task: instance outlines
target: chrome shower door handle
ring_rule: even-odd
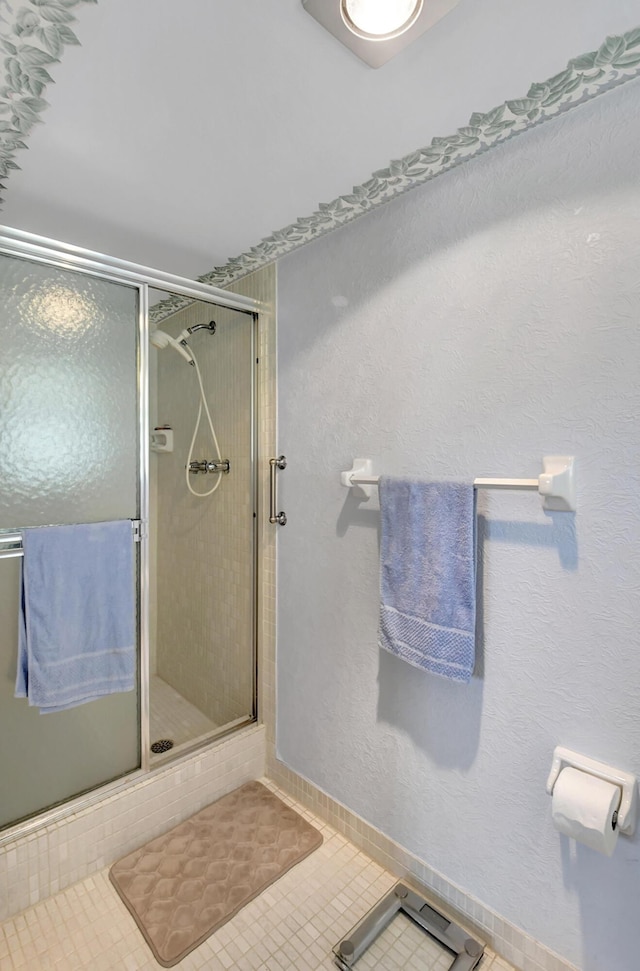
[[[276,513],[277,503],[276,469],[285,469],[287,464],[286,458],[283,454],[277,458],[272,458],[269,460],[270,468],[270,513],[269,522],[272,524],[286,525],[287,521],[286,513],[282,512]]]

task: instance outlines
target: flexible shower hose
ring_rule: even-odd
[[[205,411],[216,452],[217,461],[221,462],[221,454],[213,423],[207,402],[200,370],[196,357],[192,349],[188,348],[193,359],[200,390],[200,400],[197,417],[189,449],[185,471],[187,488],[192,495],[199,498],[207,497],[213,494],[219,486],[222,479],[222,473],[217,473],[217,477],[216,481],[211,489],[205,492],[201,493],[194,490],[189,479],[190,473],[189,469],[192,459],[194,445],[199,428],[203,410]]]

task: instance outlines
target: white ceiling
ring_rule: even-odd
[[[365,66],[305,12],[299,0],[101,0],[74,8],[81,47],[67,47],[45,95],[50,105],[28,138],[29,150],[17,153],[21,169],[8,179],[3,223],[187,276],[199,275],[248,249],[262,238],[366,180],[373,171],[466,123],[473,111],[486,111],[507,99],[525,95],[531,83],[560,72],[571,57],[597,48],[607,35],[621,33],[640,23],[640,0],[462,0],[456,8],[404,52],[377,71]]]

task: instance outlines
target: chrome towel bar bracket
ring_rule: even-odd
[[[22,535],[19,533],[5,533],[0,535],[0,558],[7,558],[20,557],[23,555],[22,540]]]

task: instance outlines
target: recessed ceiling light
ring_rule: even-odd
[[[341,0],[341,13],[347,27],[355,34],[368,40],[379,41],[399,36],[412,26],[419,15],[423,5],[423,0]]]
[[[380,67],[425,32],[458,4],[459,0],[401,0],[301,0],[308,13],[362,60],[373,67]]]

